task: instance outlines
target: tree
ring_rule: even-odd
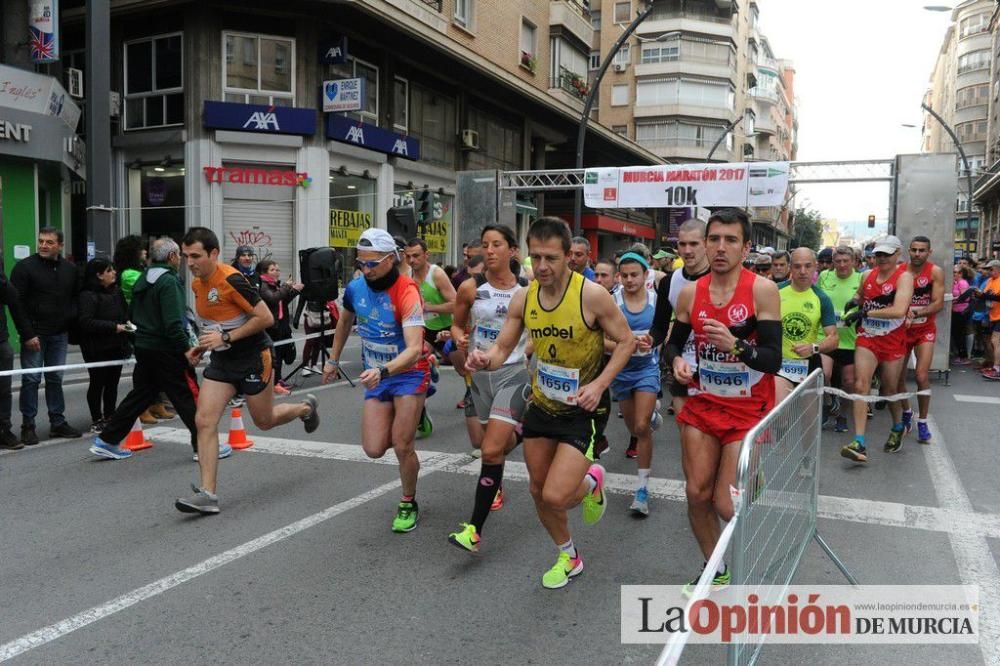
[[[822,241],[823,227],[821,221],[821,214],[817,211],[811,209],[799,208],[795,212],[792,233],[790,240],[790,249],[801,247],[807,247],[819,252]]]

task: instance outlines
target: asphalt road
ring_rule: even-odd
[[[507,466],[507,506],[487,523],[481,554],[470,556],[448,544],[445,536],[469,515],[479,461],[471,459],[458,401],[464,388],[452,371],[444,371],[439,393],[429,403],[435,426],[433,437],[419,443],[423,467],[418,492],[422,518],[415,532],[399,535],[389,529],[399,490],[395,460],[367,461],[359,448],[361,391],[341,383],[319,390],[323,425],[309,436],[297,422],[261,435],[246,418],[254,447],[220,463],[221,515],[198,519],[176,512],[172,501],[198,479],[185,434],[177,419],[146,430],[155,447],[122,462],[96,460],[86,452],[90,440],[56,440],[18,452],[0,454],[0,659],[23,664],[251,663],[588,664],[653,663],[661,646],[620,643],[620,586],[624,584],[682,584],[698,571],[702,562],[687,524],[676,431],[669,419],[656,438],[650,518],[638,521],[627,514],[635,463],[622,457],[626,437],[622,421],[613,417],[608,431],[615,449],[604,459],[613,491],[607,515],[599,525],[586,528],[575,515],[571,523],[587,569],[564,590],[542,589],[539,579],[557,555],[534,514],[519,450]],[[861,582],[872,584],[981,584],[983,643],[964,646],[766,646],[762,664],[997,663],[1000,643],[1000,486],[995,482],[1000,385],[959,370],[948,387],[934,384],[934,444],[921,447],[911,435],[898,455],[880,452],[888,419],[879,411],[871,426],[873,461],[867,468],[852,467],[837,455],[845,437],[824,432],[819,531]],[[796,577],[796,583],[842,584],[841,574],[815,545],[810,545]],[[82,385],[66,388],[70,422],[81,428],[88,422]],[[691,645],[682,663],[723,664],[724,647]]]

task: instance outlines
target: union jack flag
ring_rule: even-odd
[[[58,60],[55,54],[56,43],[55,34],[52,32],[46,32],[30,26],[31,35],[30,44],[32,61],[37,63],[48,62]]]

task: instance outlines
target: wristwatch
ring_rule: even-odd
[[[384,380],[390,376],[390,372],[388,368],[386,366],[382,366],[380,370],[379,376],[380,380]]]
[[[813,343],[812,348],[813,355],[816,355],[820,353],[820,348],[819,344]]]
[[[229,332],[224,330],[221,334],[221,338],[223,342],[223,343],[228,344],[231,342],[231,337]]]

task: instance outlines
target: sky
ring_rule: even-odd
[[[776,58],[792,60],[796,70],[795,89],[799,110],[799,146],[797,160],[807,162],[839,160],[889,159],[898,154],[919,153],[923,114],[920,105],[946,31],[951,21],[951,12],[930,12],[921,7],[937,3],[927,0],[760,0],[760,30],[768,39]],[[867,215],[874,214],[883,234],[888,212],[888,184],[800,185],[797,205],[812,208],[842,223],[862,222],[857,228],[867,234]],[[944,2],[940,5],[953,6],[959,2]],[[917,128],[903,128],[904,122]]]

